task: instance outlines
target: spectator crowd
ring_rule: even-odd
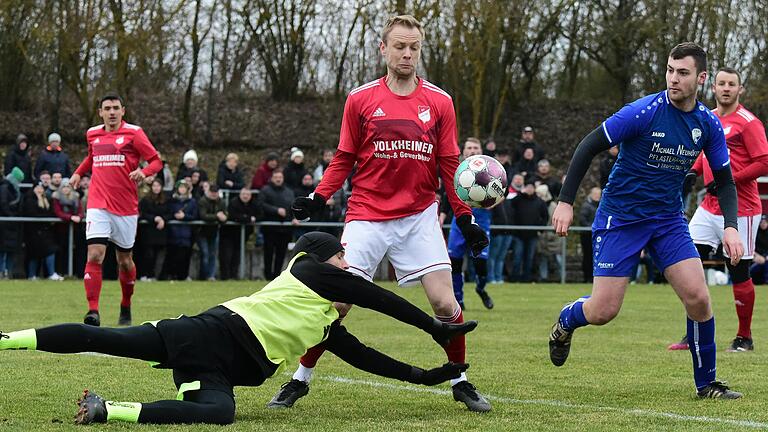
[[[185,151],[175,172],[166,160],[163,170],[140,187],[139,224],[135,249],[137,275],[142,281],[199,279],[208,280],[237,278],[240,273],[241,253],[241,225],[245,225],[245,240],[253,242],[263,250],[263,277],[269,281],[281,272],[291,242],[312,228],[300,225],[290,211],[294,198],[311,194],[335,155],[332,149],[323,150],[316,164],[307,167],[303,150],[294,147],[282,157],[278,152],[268,152],[248,182],[237,154],[229,153],[220,161],[214,177],[201,167],[196,150]],[[24,276],[31,279],[42,277],[61,281],[71,252],[75,274],[82,277],[86,248],[84,223],[90,178],[84,176],[77,189],[68,185],[73,163],[62,147],[60,134],[52,133],[33,164],[28,137],[19,135],[5,157],[4,178],[0,179],[0,217],[55,217],[66,223],[0,221],[0,277]],[[551,166],[545,148],[536,142],[533,127],[523,128],[519,141],[503,146],[491,138],[484,143],[484,154],[496,158],[505,168],[509,185],[506,199],[491,210],[493,225],[549,226],[562,184],[564,170]],[[551,230],[492,230],[488,262],[488,283],[548,281],[558,280],[563,260],[560,240]],[[590,226],[611,168],[616,159],[616,150],[606,152],[600,164],[600,185],[591,189],[578,214],[578,225]],[[344,220],[347,197],[351,191],[353,174],[312,221],[339,222]],[[590,233],[583,233],[580,244],[584,282],[592,280]],[[441,221],[449,224],[451,211],[442,190]],[[68,235],[69,224],[73,230],[73,250],[69,252]],[[467,279],[474,280],[472,260],[468,260]],[[255,222],[282,222],[286,224],[255,227]],[[340,235],[341,228],[322,228],[335,235]],[[23,249],[23,265],[13,262]],[[192,256],[200,258],[192,267]],[[168,223],[173,221],[197,223]],[[107,264],[105,274],[111,273]]]

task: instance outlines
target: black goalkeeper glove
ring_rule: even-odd
[[[705,186],[708,193],[715,197],[717,197],[718,192],[717,187],[716,181],[712,181]]]
[[[408,382],[430,386],[436,385],[449,380],[460,377],[462,373],[468,369],[469,365],[465,363],[458,363],[448,362],[440,367],[434,368],[426,371],[417,367],[412,367],[411,374]]]
[[[698,175],[695,171],[691,170],[686,175],[684,179],[683,186],[683,196],[687,196],[692,190],[698,176]]]
[[[297,220],[304,221],[309,220],[312,215],[316,215],[325,205],[326,199],[316,193],[312,193],[307,197],[301,197],[294,199],[291,208],[294,216]]]
[[[454,337],[465,334],[474,330],[477,326],[478,322],[473,320],[458,324],[446,323],[434,318],[430,333],[435,341],[442,346],[447,346],[448,344]]]
[[[482,252],[484,248],[488,246],[489,242],[488,237],[484,231],[474,220],[474,216],[468,215],[463,215],[456,218],[456,223],[460,230],[466,242],[470,247],[473,257],[479,256]]]

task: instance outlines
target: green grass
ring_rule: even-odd
[[[562,304],[590,291],[586,285],[504,285],[489,288],[497,308],[486,312],[469,286],[466,318],[480,320],[479,328],[467,337],[470,380],[493,399],[493,411],[484,415],[469,413],[446,393],[448,385],[421,388],[359,372],[329,353],[321,359],[310,393],[291,410],[271,411],[264,406],[288,375],[280,375],[258,388],[237,388],[237,422],[230,427],[200,426],[159,427],[116,424],[93,426],[88,430],[220,430],[309,431],[520,430],[620,431],[625,430],[721,430],[748,429],[746,423],[728,424],[728,420],[757,422],[752,426],[768,426],[768,389],[765,384],[768,373],[768,325],[765,287],[758,287],[754,329],[757,352],[735,355],[723,352],[735,333],[737,324],[729,286],[711,289],[718,321],[719,375],[746,396],[738,401],[704,401],[694,398],[689,353],[665,351],[665,346],[684,334],[684,310],[669,286],[630,286],[623,311],[615,321],[604,327],[590,327],[577,331],[569,363],[559,369],[549,364],[546,335]],[[57,355],[38,352],[0,351],[0,430],[56,431],[73,429],[74,400],[86,386],[114,400],[143,401],[172,398],[176,395],[169,372],[151,369],[145,362],[87,355]],[[86,308],[80,281],[67,281],[62,283],[15,281],[0,283],[0,329],[7,331],[80,320]],[[197,313],[221,301],[259,289],[262,282],[234,283],[139,283],[134,302],[135,322]],[[347,328],[364,342],[398,358],[426,368],[444,363],[444,353],[427,335],[384,316],[358,308],[347,319]],[[102,321],[106,324],[116,323],[119,298],[117,282],[108,282],[102,294]],[[395,291],[426,310],[428,306],[420,287]],[[708,417],[706,422],[681,416]]]

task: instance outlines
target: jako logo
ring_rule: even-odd
[[[659,132],[656,131],[652,132],[652,137],[657,137],[661,138],[665,137],[665,132]]]
[[[596,265],[600,268],[606,269],[610,269],[614,267],[614,264],[612,263],[605,263],[601,262]]]

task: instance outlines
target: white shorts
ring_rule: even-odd
[[[419,280],[425,274],[440,270],[451,270],[451,265],[443,235],[438,218],[438,204],[434,203],[422,212],[417,214],[398,219],[378,222],[354,220],[346,224],[342,236],[341,241],[345,248],[345,258],[350,266],[349,271],[361,276],[370,281],[385,254],[394,267],[398,284],[403,285]]]
[[[86,240],[97,238],[106,238],[120,248],[128,250],[133,248],[135,240],[137,228],[138,215],[130,215],[124,216],[114,214],[104,209],[88,209],[86,215]]]
[[[724,233],[724,219],[722,215],[716,215],[699,206],[689,222],[689,230],[694,243],[699,244],[704,244],[716,248],[721,244]],[[756,215],[752,216],[738,216],[738,231],[742,242],[744,246],[744,251],[743,259],[752,259],[754,255],[755,241],[760,223],[761,215]]]

